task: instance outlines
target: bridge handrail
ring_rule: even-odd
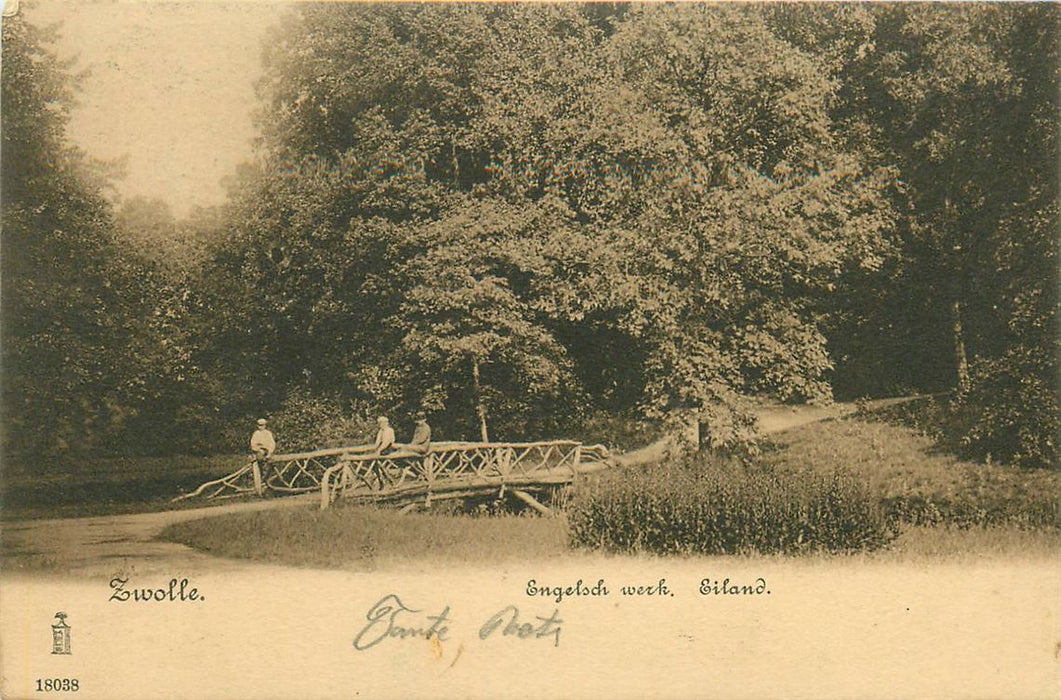
[[[303,452],[275,454],[270,456],[270,460],[275,461],[285,461],[340,455],[345,453],[365,451],[370,451],[374,449],[374,445],[357,445],[353,446],[330,448],[325,448]]]
[[[332,477],[348,466],[352,462],[362,462],[378,460],[417,459],[446,452],[482,449],[501,450],[528,450],[544,447],[561,447],[576,448],[576,461],[580,461],[583,456],[590,457],[590,461],[599,462],[606,461],[610,455],[608,448],[599,444],[587,446],[575,440],[549,440],[526,442],[479,442],[457,441],[433,442],[429,451],[423,452],[412,450],[406,444],[399,444],[396,451],[380,454],[371,449],[367,452],[361,449],[357,455],[351,451],[342,455],[336,463],[323,472],[320,483],[321,493],[321,510],[326,509],[333,499],[333,488]],[[430,480],[432,475],[426,473],[423,475]]]
[[[579,441],[566,440],[555,440],[524,442],[482,442],[460,441],[436,441],[431,443],[431,451],[436,452],[457,449],[498,448],[529,448],[549,446],[577,446]],[[363,454],[367,457],[380,457],[375,453],[374,445],[367,444],[353,446],[328,448],[303,452],[275,454],[270,457],[270,461],[286,461],[330,456]],[[409,450],[409,445],[405,443],[396,443],[397,451]],[[388,457],[396,455],[395,451],[382,456]]]
[[[268,480],[264,485],[273,490],[294,493],[321,488],[323,504],[330,502],[333,476],[343,468],[378,461],[402,469],[405,474],[413,473],[417,482],[427,482],[428,489],[451,468],[476,470],[483,468],[500,470],[499,479],[526,478],[529,474],[524,466],[509,474],[510,469],[517,465],[538,462],[558,466],[557,459],[572,476],[596,471],[614,463],[609,450],[603,445],[584,445],[574,439],[514,442],[437,441],[432,443],[429,452],[414,450],[410,444],[396,443],[396,450],[382,455],[376,452],[373,445],[358,445],[276,454],[269,459]],[[261,487],[256,483],[253,487],[245,483],[252,471],[256,471],[254,457],[250,457],[235,472],[206,482],[191,493],[177,496],[174,501],[198,496],[211,489],[217,489],[209,498],[228,497],[252,491]],[[451,463],[452,454],[466,452],[458,461]],[[354,467],[359,479],[364,475]]]
[[[332,500],[332,475],[347,467],[349,462],[373,461],[379,459],[389,460],[401,458],[422,458],[431,454],[461,449],[468,449],[463,445],[472,445],[480,447],[499,445],[488,443],[475,443],[444,442],[432,444],[428,452],[422,452],[400,448],[408,445],[399,445],[399,449],[383,454],[376,452],[373,446],[368,446],[370,451],[359,454],[349,453],[341,456],[335,464],[325,470],[321,477],[321,510],[326,509]],[[510,448],[512,444],[502,445]],[[535,443],[543,445],[552,443]]]

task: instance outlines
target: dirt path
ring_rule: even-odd
[[[3,569],[5,573],[27,572],[84,577],[111,575],[119,569],[134,569],[139,572],[195,571],[245,567],[244,562],[215,558],[182,545],[158,541],[157,536],[168,525],[182,521],[234,513],[287,508],[314,507],[320,502],[316,494],[262,501],[243,502],[193,509],[93,517],[5,522],[0,526],[3,530]]]
[[[113,574],[115,570],[133,568],[138,571],[186,571],[242,569],[255,566],[251,563],[212,557],[182,545],[158,541],[157,536],[166,526],[177,522],[238,512],[285,508],[317,508],[318,496],[313,494],[262,501],[233,503],[196,509],[135,514],[62,519],[17,521],[2,524],[2,554],[3,570],[9,573],[30,571],[65,576],[87,577]],[[763,433],[774,433],[809,423],[848,415],[856,410],[854,404],[835,404],[827,407],[801,406],[764,407],[757,412]],[[673,444],[672,439],[665,439],[617,458],[622,464],[640,464],[660,458]]]
[[[800,426],[824,420],[839,418],[854,413],[857,409],[856,403],[837,403],[824,407],[804,405],[794,406],[771,406],[758,408],[755,412],[758,419],[760,432],[764,434],[774,434]],[[678,442],[677,438],[667,437],[647,446],[615,457],[623,465],[633,466],[659,460],[670,450],[674,449]],[[867,404],[871,407],[880,407],[909,400],[914,397],[880,400]]]

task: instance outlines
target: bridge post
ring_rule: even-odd
[[[511,470],[512,464],[512,452],[511,448],[505,447],[497,448],[497,460],[499,472],[503,477],[507,477]]]
[[[331,498],[330,489],[330,479],[335,467],[333,467],[326,469],[321,480],[321,492],[320,509],[323,510],[327,509],[330,503]]]
[[[499,447],[497,450],[497,458],[498,470],[501,476],[501,484],[498,496],[499,499],[503,498],[505,493],[505,482],[511,471],[513,459],[513,450],[509,447]]]
[[[427,484],[425,498],[425,507],[430,507],[435,479],[435,462],[434,455],[429,452],[424,456],[424,468]]]
[[[252,462],[253,476],[256,496],[263,497],[263,485],[262,474],[260,468],[260,461],[256,459]]]

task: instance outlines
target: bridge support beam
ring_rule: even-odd
[[[529,506],[543,515],[550,517],[555,516],[552,510],[545,506],[528,493],[524,491],[516,489],[510,489],[510,493]]]

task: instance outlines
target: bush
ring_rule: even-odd
[[[275,435],[279,452],[295,452],[360,444],[372,441],[376,429],[374,421],[355,407],[345,409],[338,398],[314,396],[305,391],[296,389],[290,392],[278,412],[272,417],[271,428]]]
[[[655,442],[665,433],[662,427],[658,422],[648,420],[628,412],[612,413],[598,411],[582,417],[573,423],[574,435],[560,437],[573,437],[587,444],[604,444],[611,452],[627,452]]]
[[[960,410],[965,414],[967,427],[960,439],[966,454],[982,459],[991,459],[1009,462],[1023,467],[1054,468],[1058,466],[1058,436],[1061,431],[1061,417],[1056,380],[1056,363],[1045,360],[1037,354],[1018,346],[999,359],[980,361],[974,364],[971,390],[962,400]]]
[[[620,469],[603,475],[575,489],[568,511],[572,545],[618,552],[647,552],[662,554],[797,553],[811,551],[839,552],[878,548],[898,535],[894,520],[887,517],[876,498],[870,498],[853,478],[839,471],[829,475],[784,472],[730,458],[708,455],[685,462],[667,463],[647,468]]]
[[[1003,463],[1031,469],[1055,469],[1059,468],[1059,436],[1061,432],[1061,403],[1056,382],[1055,364],[1022,347],[1015,347],[1000,358],[975,361],[972,366],[971,387],[965,395],[950,393],[940,396],[942,400],[929,396],[880,408],[860,411],[862,416],[869,419],[878,419],[912,428],[933,439],[939,447],[962,458],[989,463]]]

